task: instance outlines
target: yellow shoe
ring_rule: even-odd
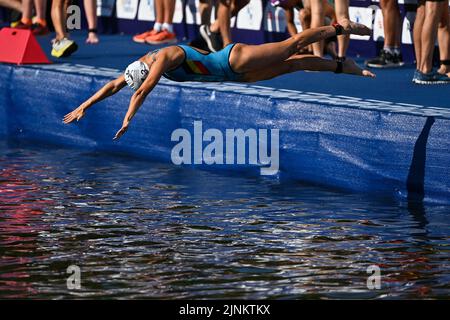
[[[12,28],[16,28],[21,22],[20,15],[19,18],[17,21],[11,22],[10,27]],[[32,24],[36,23],[37,19],[37,17],[35,16],[33,17],[32,18]]]
[[[60,40],[55,40],[52,45],[52,48],[51,55],[57,58],[63,57],[67,57],[74,53],[78,48],[77,44],[73,41],[66,38],[64,38]]]
[[[12,28],[16,28],[21,22],[20,18],[18,21],[11,22],[10,27]]]

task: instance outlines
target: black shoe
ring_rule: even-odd
[[[188,45],[202,50],[210,52],[210,49],[209,49],[207,44],[201,36],[200,36],[196,38],[195,39],[188,43]]]
[[[387,68],[400,67],[404,65],[403,59],[401,54],[392,54],[384,49],[380,51],[380,55],[377,57],[373,59],[366,61],[366,65],[369,67],[376,68]]]
[[[399,67],[404,65],[404,63],[403,58],[401,53],[397,54],[392,55],[394,56],[394,62],[398,67],[399,65]]]
[[[201,36],[205,41],[210,51],[215,52],[220,51],[223,47],[223,42],[219,32],[211,32],[209,26],[205,25],[201,25],[200,28],[200,34]]]

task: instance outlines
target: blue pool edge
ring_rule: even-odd
[[[60,145],[118,152],[170,162],[171,151],[176,143],[170,140],[173,130],[183,128],[193,133],[193,121],[202,121],[203,129],[214,128],[224,132],[228,129],[280,129],[280,170],[277,178],[286,177],[307,182],[366,193],[379,192],[411,200],[444,203],[450,203],[450,130],[449,113],[445,109],[388,103],[372,100],[237,84],[178,83],[164,81],[155,88],[139,111],[126,135],[119,142],[113,142],[112,138],[121,125],[132,91],[126,88],[116,95],[100,103],[87,112],[85,119],[74,125],[64,125],[61,120],[63,116],[84,101],[119,71],[103,67],[101,74],[93,67],[63,65],[22,67],[0,65],[0,137],[43,141]],[[259,174],[258,165],[235,165],[220,165],[219,170],[241,170]]]

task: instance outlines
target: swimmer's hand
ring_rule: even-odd
[[[77,121],[79,121],[85,114],[85,108],[84,103],[77,108],[64,116],[63,121],[66,124],[68,124],[76,120]]]
[[[364,36],[365,35],[371,35],[372,31],[366,26],[362,24],[350,21],[349,19],[343,19],[339,21],[339,23],[343,28],[343,34],[351,34]]]
[[[357,75],[367,77],[375,78],[377,76],[371,72],[372,71],[362,69],[358,66],[354,60],[348,58],[344,61],[343,66],[343,73]]]
[[[117,132],[113,139],[113,140],[117,140],[120,139],[121,136],[126,133],[127,129],[128,131],[129,122],[123,124],[121,129]]]

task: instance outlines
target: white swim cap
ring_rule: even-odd
[[[136,61],[132,63],[126,68],[126,69],[124,73],[125,80],[128,85],[129,86],[134,90],[136,91],[142,84],[147,77],[149,72],[149,68],[146,63],[145,63],[141,61]]]

